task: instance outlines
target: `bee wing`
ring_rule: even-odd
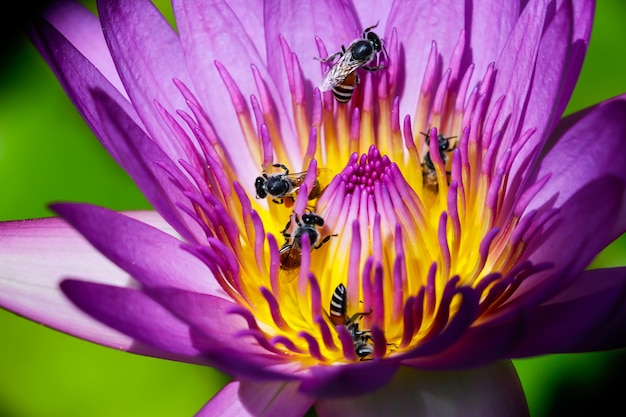
[[[284,174],[284,178],[288,180],[292,186],[291,191],[286,195],[290,196],[294,195],[299,192],[301,186],[304,182],[306,177],[307,172],[303,170],[303,172]]]
[[[330,183],[335,176],[336,174],[332,170],[325,168],[318,168],[317,171],[317,176],[316,180],[317,180],[319,184],[320,192],[322,192]]]
[[[319,87],[320,91],[330,91],[334,87],[342,83],[348,76],[365,63],[365,61],[354,59],[349,49],[345,54],[341,56],[337,62],[327,71],[320,82]]]

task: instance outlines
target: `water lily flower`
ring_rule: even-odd
[[[135,353],[215,367],[235,377],[197,415],[302,415],[313,406],[319,416],[388,414],[512,416],[529,414],[511,359],[543,354],[611,349],[626,346],[626,308],[622,300],[626,284],[626,268],[586,270],[594,256],[626,230],[625,181],[626,96],[615,98],[561,120],[584,60],[594,11],[594,1],[552,0],[423,3],[418,8],[411,2],[174,1],[175,30],[148,0],[99,0],[97,17],[76,3],[58,3],[32,25],[32,39],[103,146],[132,177],[156,210],[123,213],[87,204],[58,203],[51,206],[59,217],[0,224],[0,306],[31,319],[89,341]],[[344,74],[331,86],[319,84],[330,69]],[[348,89],[346,103],[336,100],[332,87]]]

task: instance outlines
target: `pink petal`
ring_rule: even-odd
[[[374,391],[386,385],[394,375],[398,369],[398,364],[390,360],[364,362],[339,366],[318,366],[311,368],[311,376],[304,379],[299,389],[301,392],[311,396],[321,397],[354,396],[360,395]]]
[[[107,42],[123,83],[149,134],[174,161],[186,155],[178,140],[171,140],[174,136],[155,109],[154,104],[155,99],[173,114],[175,110],[186,108],[185,100],[172,81],[175,77],[191,86],[191,78],[187,70],[185,59],[178,37],[170,25],[151,2],[147,0],[119,0],[115,1],[98,1],[98,10]]]
[[[513,417],[529,415],[523,391],[515,369],[510,361],[503,361],[481,368],[457,371],[424,371],[407,368],[401,368],[392,381],[379,390],[366,396],[317,400],[315,407],[318,417],[345,417],[404,416],[413,415],[423,417],[457,416],[470,417],[474,416],[487,417]]]
[[[53,204],[52,209],[59,213],[64,219],[83,234],[93,246],[143,284],[150,287],[172,287],[219,296],[230,299],[214,279],[208,267],[197,258],[181,248],[183,242],[147,224],[111,210],[86,204]]]
[[[235,380],[228,384],[219,392],[197,413],[194,417],[212,417],[216,416],[225,417],[300,417],[304,415],[314,402],[314,398],[297,393],[298,383],[245,381]]]
[[[34,220],[16,221],[0,223],[0,265],[0,304],[5,308],[29,319],[69,334],[104,345],[139,353],[149,352],[144,347],[133,344],[133,339],[91,318],[78,309],[62,294],[59,285],[64,278],[70,276],[80,276],[95,282],[121,286],[136,285],[128,273],[118,267],[93,248],[78,232],[58,217]],[[133,212],[125,214],[173,234],[171,227],[155,212]]]
[[[465,9],[464,2],[453,0],[444,0],[418,6],[410,2],[394,2],[389,16],[385,37],[389,39],[393,28],[398,29],[398,37],[403,41],[404,61],[399,75],[406,78],[403,90],[398,92],[401,98],[400,105],[400,114],[402,118],[407,114],[414,116],[420,91],[419,87],[422,81],[433,41],[437,42],[437,49],[447,64],[451,56],[460,34],[465,26]]]
[[[127,99],[128,98],[116,69],[102,32],[102,28],[97,17],[77,1],[68,1],[64,0],[55,2],[45,12],[43,17],[63,35],[104,77]]]
[[[63,88],[89,126],[110,154],[120,163],[119,157],[116,153],[106,135],[92,95],[91,90],[96,89],[103,91],[125,111],[132,120],[141,125],[139,117],[126,97],[90,62],[54,28],[43,20],[32,26],[29,33],[34,44],[53,70]]]
[[[252,2],[247,9],[239,2],[231,6],[225,2],[209,2],[178,0],[173,2],[180,39],[198,97],[226,151],[232,161],[237,161],[233,165],[240,179],[253,182],[258,173],[260,161],[251,153],[238,121],[238,114],[234,105],[230,103],[229,92],[216,66],[216,60],[223,65],[236,84],[245,100],[252,95],[259,96],[251,68],[254,64],[271,92],[275,91],[274,78],[268,75],[264,50],[255,49],[255,42],[250,40],[261,38],[264,47],[262,20],[263,5],[258,2]],[[286,108],[282,100],[289,97],[275,95],[274,99],[282,121],[280,128],[285,137],[294,136],[293,126],[288,121]],[[244,104],[238,111],[250,114],[250,107]],[[278,40],[271,40],[272,47],[279,49]],[[262,13],[252,20],[250,13],[254,11]],[[255,26],[246,27],[247,22]],[[241,17],[236,14],[244,12]]]
[[[313,85],[305,85],[305,97],[312,101],[313,89],[320,80],[322,75],[319,62],[313,59],[319,55],[315,40],[316,35],[321,38],[329,52],[333,53],[340,50],[342,45],[347,46],[356,38],[360,37],[363,29],[356,20],[356,16],[352,15],[352,6],[338,0],[324,1],[309,0],[303,1],[280,0],[265,3],[265,29],[268,42],[268,67],[271,74],[279,80],[278,89],[281,97],[287,97],[291,96],[284,68],[283,54],[278,42],[279,36],[284,36],[291,50],[298,58],[303,74],[303,79],[312,81]],[[377,22],[366,22],[367,27]]]
[[[528,241],[529,260],[535,265],[545,263],[553,265],[551,268],[537,275],[528,277],[517,291],[518,299],[508,305],[512,308],[520,303],[532,304],[543,299],[546,295],[556,292],[584,270],[598,253],[608,244],[615,226],[615,213],[619,212],[624,196],[625,184],[614,177],[607,177],[588,184],[574,195],[561,207],[553,220]]]
[[[180,172],[178,168],[152,139],[147,136],[127,115],[123,109],[103,91],[94,91],[93,95],[104,131],[110,142],[111,147],[126,170],[150,202],[185,239],[192,241],[204,240],[206,236],[194,220],[182,212],[181,207],[186,207],[193,212],[188,198],[163,167],[167,167],[170,173]],[[179,182],[185,184],[185,179],[181,173]]]
[[[528,95],[525,113],[519,131],[524,132],[529,129],[536,129],[532,143],[521,150],[516,159],[522,161],[526,160],[526,154],[535,153],[546,142],[548,133],[552,131],[559,121],[572,94],[575,82],[579,75],[589,38],[583,39],[572,38],[574,29],[579,29],[583,25],[591,26],[593,7],[582,9],[588,13],[575,16],[573,6],[568,2],[564,2],[545,29],[538,49],[536,66],[531,88]],[[517,168],[514,164],[511,175],[515,175]]]

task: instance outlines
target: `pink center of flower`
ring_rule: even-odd
[[[372,146],[366,155],[364,154],[354,162],[352,158],[344,170],[340,174],[341,180],[345,182],[346,194],[359,193],[364,191],[370,194],[374,194],[374,187],[375,183],[381,181],[384,174],[387,173],[391,163],[388,157],[381,155],[377,148]]]

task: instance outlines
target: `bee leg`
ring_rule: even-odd
[[[331,237],[333,237],[337,236],[337,234],[333,234],[325,237],[318,245],[314,246],[314,249],[318,249],[322,246],[327,242],[329,241]]]
[[[287,175],[289,174],[289,170],[285,165],[277,163],[278,164],[273,164],[273,167],[280,168],[282,168],[284,170],[284,174]]]
[[[377,23],[371,26],[366,28],[363,32],[362,37],[365,38],[366,38],[367,33],[378,26],[379,22],[377,22]]]
[[[372,67],[368,67],[364,66],[362,67],[363,69],[368,71],[373,72],[383,69],[387,66],[385,65],[377,65],[379,66]]]
[[[290,228],[291,224],[291,219],[289,219],[289,220],[285,227],[281,232],[282,235],[286,238],[290,238],[291,236],[291,234],[288,234],[287,231]]]
[[[278,199],[273,198],[272,201],[277,204],[283,204],[284,202],[284,200],[282,198]]]
[[[344,55],[346,51],[345,46],[342,45],[341,47],[341,51],[340,51],[325,58],[323,58],[315,57],[315,59],[320,61],[323,62],[332,62],[335,58],[339,56],[340,57]]]

